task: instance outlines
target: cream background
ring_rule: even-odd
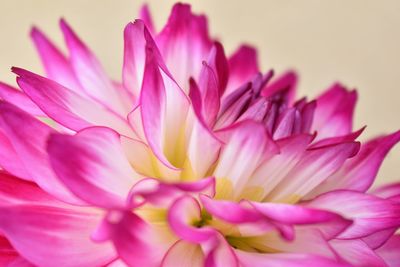
[[[332,1],[324,0],[250,0],[244,1],[200,0],[191,2],[194,10],[208,14],[211,32],[222,40],[229,54],[239,43],[245,41],[258,47],[260,52],[260,62],[264,70],[272,67],[279,71],[291,68],[298,70],[301,76],[299,95],[315,96],[334,81],[339,80],[350,87],[359,89],[359,100],[357,109],[355,128],[368,124],[365,136],[370,137],[382,133],[394,131],[400,128],[400,67],[400,1],[392,0],[338,0]],[[28,36],[29,28],[33,23],[46,31],[59,45],[62,39],[58,29],[58,18],[64,16],[100,58],[111,75],[116,78],[120,77],[122,57],[122,31],[125,24],[136,17],[141,1],[125,0],[0,0],[0,80],[14,83],[14,77],[9,70],[10,66],[21,66],[41,73],[41,68]],[[400,146],[395,148],[385,162],[379,176],[379,182],[400,180],[399,168]],[[173,1],[148,1],[159,29],[166,19]]]

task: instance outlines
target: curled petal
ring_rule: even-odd
[[[171,228],[180,238],[190,242],[198,243],[202,243],[206,241],[215,236],[215,231],[209,228],[197,228],[194,224],[201,221],[201,208],[197,200],[192,197],[188,196],[183,196],[175,201],[170,208],[168,214],[168,221]]]

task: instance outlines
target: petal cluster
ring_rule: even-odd
[[[400,183],[371,189],[382,161],[390,150],[400,139],[400,131],[361,143],[357,140],[365,128],[354,130],[351,123],[358,94],[336,82],[315,100],[295,99],[297,76],[292,70],[277,76],[271,71],[261,73],[257,60],[257,51],[249,45],[241,45],[231,56],[226,56],[223,46],[209,35],[206,16],[193,14],[189,5],[176,3],[164,28],[157,33],[146,5],[142,8],[139,19],[126,25],[124,32],[124,54],[121,81],[114,81],[109,77],[93,53],[63,19],[59,23],[69,52],[66,56],[37,28],[32,29],[31,36],[44,67],[45,75],[36,74],[21,68],[13,67],[19,89],[0,82],[0,266],[60,266],[64,267],[119,266],[205,266],[210,267],[233,266],[289,267],[308,266],[334,267],[339,266],[400,266]]]

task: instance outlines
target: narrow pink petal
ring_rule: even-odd
[[[242,45],[230,56],[229,61],[229,79],[227,87],[225,94],[229,94],[235,90],[240,86],[245,83],[254,78],[254,77],[259,71],[257,50],[254,47],[246,45]]]
[[[140,7],[139,17],[145,24],[150,33],[153,35],[156,33],[155,30],[154,24],[151,15],[148,4],[143,4],[141,8]]]
[[[103,106],[91,100],[79,95],[55,82],[25,70],[17,68],[13,68],[13,72],[20,76],[17,79],[19,85],[24,91],[48,116],[64,126],[76,131],[93,125],[106,126],[112,128],[125,135],[132,136],[132,131],[124,118],[103,107]]]
[[[315,113],[313,127],[318,133],[318,140],[329,137],[345,135],[351,132],[352,130],[353,115],[357,99],[357,95],[356,91],[347,91],[341,84],[335,84],[317,99],[317,107]]]
[[[191,243],[181,240],[179,240],[169,249],[164,258],[161,265],[163,267],[204,267],[204,255],[199,245]]]
[[[69,61],[57,47],[37,28],[33,27],[30,34],[33,41],[35,45],[43,65],[46,72],[46,77],[70,89],[71,90],[80,94],[84,93],[80,84]]]
[[[387,266],[384,260],[379,256],[369,247],[363,241],[358,239],[352,240],[334,240],[330,241],[331,246],[335,249],[340,257],[355,266],[359,266],[378,267]]]
[[[247,252],[237,250],[236,253],[240,263],[244,267],[251,267],[255,266],[260,267],[278,267],[276,266],[295,267],[314,266],[323,267],[351,267],[351,265],[346,263],[340,263],[330,259],[315,255],[311,254],[282,253],[266,254]]]
[[[282,181],[274,189],[268,196],[268,200],[276,201],[288,199],[294,199],[294,201],[305,196],[339,169],[347,159],[352,157],[359,151],[359,143],[355,142],[348,142],[309,150],[304,154],[300,161],[296,164]]]
[[[208,60],[207,64],[210,66],[214,73],[215,73],[218,84],[219,94],[221,97],[224,93],[228,82],[229,72],[229,67],[222,44],[218,42],[214,42],[214,44],[208,56]]]
[[[390,267],[396,267],[400,266],[400,256],[399,258],[400,250],[400,235],[394,235],[386,244],[377,250],[378,255],[380,255],[384,260],[386,264]]]
[[[372,184],[384,159],[393,146],[395,146],[400,140],[400,131],[398,131],[389,135],[374,139],[362,145],[359,153],[343,165],[344,166],[334,174],[324,183],[311,192],[308,197],[312,197],[322,193],[331,191],[337,189],[347,189],[365,192]]]
[[[0,82],[0,99],[2,99],[10,103],[12,103],[21,109],[32,115],[37,116],[43,116],[45,115],[35,103],[25,94],[21,91],[11,86],[4,83]]]
[[[316,198],[307,204],[307,206],[320,209],[325,209],[339,214],[345,217],[353,220],[353,224],[342,233],[340,234],[339,238],[344,239],[350,239],[364,237],[386,229],[400,226],[400,206],[398,203],[362,193],[353,191],[338,190],[330,193],[326,193]]]
[[[125,206],[125,199],[128,195],[129,191],[134,184],[138,176],[133,170],[126,159],[120,144],[119,135],[110,129],[98,127],[86,129],[80,132],[75,136],[56,134],[51,135],[48,142],[48,151],[51,164],[55,172],[63,183],[76,195],[87,202],[100,206],[110,208]]]
[[[148,30],[144,27],[146,27],[143,21],[137,19],[134,23],[130,23],[125,27],[124,34],[124,52],[123,75],[123,83],[124,87],[128,89],[135,97],[137,100],[140,96],[140,92],[142,84],[144,72],[145,64],[145,54],[146,42],[144,32]]]
[[[167,65],[170,69],[178,84],[182,87],[188,89],[188,82],[190,77],[194,77],[196,80],[199,75],[202,66],[202,62],[207,59],[207,57],[212,45],[212,41],[208,35],[207,22],[205,16],[193,14],[189,5],[179,3],[174,5],[170,16],[166,25],[157,37],[156,39]]]
[[[112,82],[105,72],[101,65],[92,53],[73,31],[63,18],[59,23],[69,50],[70,62],[79,81],[86,93],[101,103],[108,106],[115,111],[123,115],[130,111],[125,110],[123,104],[122,106],[120,97],[112,83]]]
[[[79,212],[68,209],[35,205],[21,205],[17,206],[0,207],[0,229],[9,240],[15,249],[26,259],[36,265],[47,267],[58,266],[73,267],[100,266],[106,264],[111,261],[116,257],[114,250],[110,244],[99,244],[93,243],[90,239],[90,234],[98,223],[100,218],[97,214],[89,213],[84,209]]]
[[[218,81],[216,76],[214,72],[210,66],[203,62],[203,67],[200,73],[199,84],[198,88],[192,80],[190,83],[190,91],[189,96],[193,102],[200,101],[201,107],[201,114],[205,121],[205,123],[211,127],[215,124],[220,107],[220,90],[218,86]],[[197,97],[200,100],[193,99]],[[193,92],[197,90],[198,92]]]
[[[269,97],[279,93],[284,93],[285,96],[284,101],[287,103],[292,103],[294,99],[297,82],[297,75],[294,71],[289,71],[278,77],[273,79],[270,84],[269,84],[264,88],[263,89],[261,94],[266,97]]]
[[[12,153],[18,162],[22,163],[25,169],[31,176],[23,178],[30,178],[38,184],[42,189],[56,197],[66,202],[81,203],[74,195],[70,193],[54,174],[49,164],[46,149],[46,144],[48,136],[55,131],[50,127],[21,110],[5,102],[0,103],[0,128],[5,137],[9,141],[8,145],[11,145],[13,149]],[[9,165],[4,165],[10,171],[16,170]],[[21,174],[17,170],[16,174]]]

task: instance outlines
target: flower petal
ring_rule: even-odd
[[[261,267],[275,267],[279,266],[292,267],[316,266],[323,267],[350,267],[350,264],[336,262],[336,261],[319,256],[311,254],[282,253],[266,254],[246,252],[237,250],[236,253],[240,263],[244,267],[250,267],[254,266]]]
[[[46,72],[46,77],[66,87],[75,92],[80,94],[84,93],[80,84],[69,61],[55,45],[37,28],[33,27],[30,34],[33,41],[35,45],[43,65]]]
[[[345,163],[339,170],[323,183],[312,191],[307,197],[310,198],[318,195],[322,193],[338,189],[346,189],[364,192],[371,186],[383,161],[390,149],[400,141],[400,130],[392,134],[374,139],[366,143],[362,144],[360,151],[356,156]]]
[[[17,205],[19,206],[0,207],[0,229],[9,240],[15,249],[25,258],[36,265],[41,266],[55,266],[76,267],[97,266],[105,264],[113,260],[116,256],[114,250],[110,244],[99,244],[93,243],[90,239],[90,233],[98,222],[100,217],[96,214],[87,212],[83,209],[79,212],[68,209],[35,205]],[[48,248],[51,243],[51,249]]]
[[[12,146],[13,150],[9,146],[8,148],[13,154],[17,162],[22,163],[23,169],[10,168],[11,166],[9,163],[1,165],[15,175],[21,174],[20,170],[30,177],[22,177],[26,179],[31,179],[37,183],[43,190],[64,201],[75,203],[81,203],[58,179],[54,174],[48,161],[46,150],[46,144],[48,136],[55,131],[45,124],[8,103],[2,102],[0,105],[0,128],[3,135],[9,141],[8,145]],[[0,158],[1,162],[8,158]]]
[[[204,267],[204,255],[199,245],[191,243],[181,240],[179,240],[169,249],[164,258],[161,265],[163,267]]]
[[[122,150],[118,134],[108,128],[95,127],[86,129],[80,132],[75,136],[56,134],[51,135],[48,142],[48,150],[50,162],[55,172],[63,183],[76,195],[87,202],[99,206],[109,208],[117,208],[125,205],[125,199],[128,195],[129,191],[134,184],[138,175],[133,171]]]
[[[141,110],[141,116],[145,135],[150,147],[159,160],[167,166],[173,169],[183,166],[185,153],[184,140],[184,127],[189,105],[188,99],[177,85],[165,71],[164,67],[160,61],[157,49],[149,40],[146,50],[146,64],[140,100]]]
[[[143,4],[141,8],[140,7],[139,17],[145,24],[150,33],[153,35],[155,34],[155,29],[154,25],[149,8],[147,4]]]
[[[123,75],[123,84],[136,99],[139,99],[143,79],[145,64],[145,47],[146,49],[145,31],[147,31],[146,27],[143,21],[137,19],[134,23],[130,23],[125,27],[124,34],[124,52]]]
[[[400,235],[394,235],[385,245],[378,249],[377,253],[383,258],[389,267],[396,267],[400,265],[400,260],[399,256],[400,250]]]
[[[61,29],[64,35],[65,41],[69,49],[70,63],[81,85],[84,89],[92,98],[109,107],[120,114],[125,115],[130,110],[125,110],[121,102],[121,99],[116,89],[100,64],[96,58],[92,53],[73,31],[63,18],[60,22]]]
[[[308,203],[306,205],[310,207],[327,210],[338,213],[345,217],[353,220],[353,224],[342,233],[340,234],[339,238],[344,239],[350,239],[364,237],[389,228],[400,226],[400,205],[390,200],[381,199],[377,197],[358,192],[352,191],[338,190],[321,195]]]
[[[262,161],[276,154],[278,150],[276,144],[268,136],[263,125],[249,120],[247,121],[243,121],[228,129],[219,132],[220,139],[226,143],[222,151],[216,168],[214,174],[217,179],[227,179],[232,183],[232,187],[234,190],[234,197],[238,198],[241,194],[252,174]]]
[[[12,103],[21,109],[32,115],[37,116],[43,116],[45,115],[35,103],[25,94],[21,91],[11,86],[4,83],[0,82],[0,99],[2,99],[10,103]]]
[[[257,51],[254,47],[247,45],[242,45],[230,56],[229,61],[229,78],[227,88],[224,94],[229,94],[243,84],[254,78],[254,77],[259,71]]]
[[[348,158],[353,157],[358,151],[360,146],[358,142],[348,142],[309,150],[304,154],[299,162],[294,166],[283,180],[276,186],[272,192],[267,195],[267,200],[283,202],[287,201],[292,202],[296,202],[320,184],[338,170]]]
[[[317,99],[317,107],[315,113],[313,125],[313,129],[319,132],[317,136],[318,140],[329,137],[345,135],[351,132],[352,130],[353,115],[357,98],[357,91],[347,91],[341,84],[335,84]]]
[[[190,77],[194,77],[196,80],[199,75],[202,66],[202,62],[207,59],[207,57],[212,45],[212,41],[208,35],[207,22],[205,16],[193,14],[189,5],[179,3],[174,5],[170,16],[166,25],[157,37],[156,40],[160,47],[161,52],[166,62],[177,82],[182,88],[186,88],[188,91],[188,82]]]
[[[61,124],[73,130],[78,131],[91,125],[95,125],[111,127],[119,132],[128,136],[132,136],[132,131],[124,118],[106,109],[101,105],[91,100],[81,96],[55,82],[25,70],[17,68],[13,68],[13,72],[20,76],[17,79],[19,85],[30,98],[50,117]]]

